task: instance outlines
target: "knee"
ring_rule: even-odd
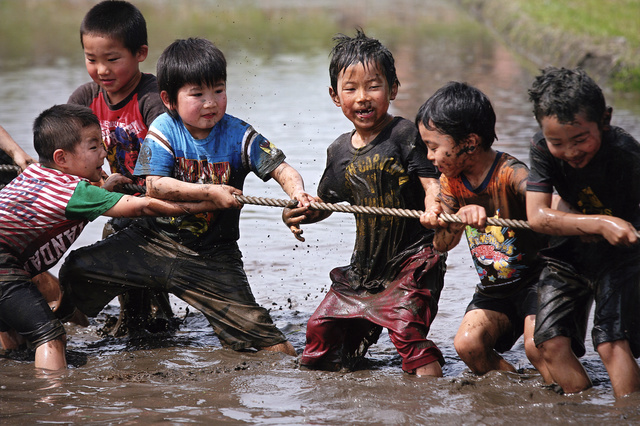
[[[568,353],[572,353],[571,344],[571,340],[567,337],[561,336],[557,336],[546,341],[540,344],[537,348],[539,352],[542,356],[545,361],[553,360],[553,359],[565,357]]]
[[[480,338],[464,333],[466,334],[457,334],[454,340],[454,347],[456,351],[460,357],[463,361],[473,360],[481,355],[486,352],[485,346]]]

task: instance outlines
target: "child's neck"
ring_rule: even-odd
[[[492,167],[494,163],[497,153],[494,149],[490,149],[486,151],[482,150],[476,154],[473,155],[469,160],[470,166],[462,172],[470,185],[474,188],[478,188],[483,183]]]
[[[140,70],[128,83],[115,93],[111,93],[107,92],[108,99],[111,105],[115,105],[121,102],[135,90],[141,80],[142,73]]]
[[[374,140],[387,125],[393,120],[393,116],[391,114],[387,114],[384,120],[379,123],[373,127],[369,129],[356,129],[351,139],[352,146],[357,149],[362,148],[367,145]]]

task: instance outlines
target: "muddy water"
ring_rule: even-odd
[[[445,287],[430,335],[445,354],[444,379],[418,378],[401,373],[400,359],[385,332],[368,353],[369,368],[354,372],[309,372],[299,370],[296,358],[270,353],[239,353],[223,349],[202,315],[173,298],[175,313],[185,320],[176,334],[130,339],[101,338],[97,332],[107,315],[118,314],[115,301],[86,329],[67,325],[69,370],[59,373],[44,373],[34,370],[29,352],[0,356],[0,421],[4,424],[33,423],[69,423],[114,424],[141,422],[176,423],[339,424],[503,424],[525,422],[540,424],[640,423],[640,396],[614,401],[608,377],[590,342],[583,362],[594,381],[594,388],[579,395],[561,396],[544,387],[525,356],[521,339],[505,357],[521,371],[517,374],[495,372],[479,377],[470,374],[453,349],[452,341],[477,279],[465,246],[451,251]],[[377,2],[357,2],[347,9],[325,1],[312,12],[328,16],[322,23],[332,32],[352,32],[357,24],[386,43],[394,53],[401,83],[400,94],[392,106],[392,113],[412,119],[419,105],[435,90],[449,80],[464,80],[481,88],[491,97],[498,116],[498,148],[526,160],[528,139],[536,129],[525,94],[535,70],[462,13],[442,1],[400,2],[392,10]],[[286,152],[289,162],[302,172],[308,190],[314,194],[326,159],[325,149],[333,139],[351,126],[328,97],[328,41],[305,49],[257,48],[248,42],[242,49],[229,49],[228,113],[244,118]],[[258,301],[270,310],[275,321],[301,353],[307,320],[329,288],[328,270],[348,263],[353,243],[354,221],[349,214],[335,213],[325,222],[305,227],[306,243],[297,242],[281,223],[279,209],[246,205],[242,212],[240,241],[249,278]],[[32,154],[30,128],[36,113],[52,104],[64,102],[73,89],[88,79],[81,62],[75,56],[43,64],[35,59],[40,52],[26,51],[34,56],[23,65],[9,67],[0,62],[0,123]],[[640,137],[640,115],[637,98],[607,95],[614,108],[614,123],[628,129],[636,138]],[[250,177],[244,190],[247,195],[284,198],[276,184]],[[277,2],[268,2],[273,8],[266,19],[271,32],[287,34],[277,23],[280,15],[285,22],[294,11],[281,11]],[[100,219],[88,226],[77,246],[98,240],[104,220]],[[191,35],[211,36],[207,32],[190,33],[186,24],[182,34],[161,34],[162,40]],[[143,11],[149,22],[167,12],[147,7]],[[233,44],[222,36],[222,49]],[[260,34],[244,34],[248,41]]]

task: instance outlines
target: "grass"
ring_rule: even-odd
[[[623,38],[626,44],[628,55],[622,59],[624,65],[611,76],[612,87],[617,90],[631,90],[640,92],[640,1],[636,0],[540,0],[536,1],[524,0],[509,0],[518,5],[519,9],[543,27],[555,27],[566,33],[578,36],[586,36],[594,40],[613,40]]]

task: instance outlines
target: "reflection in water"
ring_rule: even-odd
[[[85,329],[67,325],[69,370],[54,376],[36,371],[26,357],[0,358],[0,419],[4,422],[118,423],[135,422],[215,422],[280,424],[411,423],[513,423],[534,417],[538,423],[600,423],[619,420],[640,421],[637,396],[614,402],[606,372],[588,339],[588,354],[582,359],[596,386],[583,394],[563,397],[540,386],[541,380],[526,358],[521,339],[506,357],[522,374],[492,372],[482,377],[471,375],[454,351],[452,341],[477,280],[467,249],[461,245],[451,252],[439,311],[430,333],[446,357],[443,379],[421,378],[401,374],[399,357],[385,332],[369,353],[369,370],[332,373],[299,371],[295,358],[273,353],[239,353],[223,350],[204,317],[175,299],[174,311],[185,321],[176,334],[134,339],[101,338],[97,333],[104,315]],[[231,2],[202,0],[195,3],[137,1],[149,24],[151,55],[142,65],[151,73],[161,49],[177,37],[205,36],[219,44],[229,59],[228,113],[245,119],[286,153],[288,162],[301,171],[309,192],[314,194],[326,159],[326,148],[338,135],[349,130],[351,125],[329,99],[328,54],[335,32],[354,33],[355,26],[362,26],[369,35],[379,38],[394,52],[401,88],[391,112],[413,120],[418,107],[440,86],[453,79],[479,86],[492,100],[498,117],[496,147],[528,162],[528,140],[537,129],[525,92],[536,70],[524,64],[482,27],[445,1],[365,1],[343,2],[328,0],[310,2],[275,0]],[[0,27],[0,123],[33,156],[31,125],[37,113],[55,103],[63,103],[77,86],[89,80],[83,65],[77,30],[81,17],[94,1],[42,2],[0,2],[0,16],[16,17]],[[304,347],[306,322],[328,289],[330,268],[348,263],[353,245],[354,221],[349,214],[336,213],[324,222],[304,227],[306,243],[297,242],[281,222],[279,209],[247,205],[242,212],[240,245],[256,300],[267,308],[299,352]],[[614,108],[614,122],[640,138],[640,111],[628,99],[607,95]],[[281,190],[271,181],[265,185],[252,175],[243,190],[248,195],[282,198]],[[100,238],[103,218],[89,225],[75,246],[90,244]],[[104,314],[116,315],[118,306],[112,304]]]

